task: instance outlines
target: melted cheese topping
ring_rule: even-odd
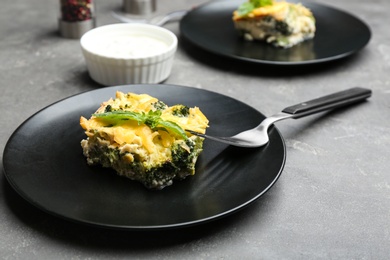
[[[302,5],[298,4],[289,3],[285,1],[278,2],[274,0],[272,5],[265,6],[253,9],[250,13],[244,16],[241,16],[238,11],[234,11],[233,16],[233,20],[235,21],[243,19],[249,19],[258,18],[266,16],[271,16],[278,20],[284,20],[292,9],[300,15],[307,16],[312,16],[311,11]]]
[[[133,154],[137,154],[143,161],[163,161],[168,159],[170,155],[170,149],[173,143],[178,141],[178,137],[171,136],[167,131],[161,130],[153,131],[150,127],[144,124],[139,125],[137,121],[128,120],[119,125],[111,126],[107,126],[103,121],[93,116],[89,120],[84,117],[80,117],[80,124],[89,138],[97,134],[105,140],[109,141],[112,147],[117,147],[121,149],[121,152],[129,152]],[[116,98],[102,103],[96,113],[103,113],[108,105],[114,110],[120,110],[131,111],[141,113],[146,113],[152,110],[156,110],[154,104],[159,100],[146,94],[139,95],[131,93],[125,94],[121,92],[116,92]],[[175,105],[162,110],[161,119],[177,123],[181,128],[203,133],[208,126],[208,121],[204,114],[196,107],[190,108],[188,117],[175,116],[173,113]],[[129,155],[129,162],[133,161],[132,155]],[[183,147],[186,142],[182,142]],[[188,132],[187,136],[191,136]]]

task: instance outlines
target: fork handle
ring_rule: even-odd
[[[321,97],[319,98],[304,102],[285,108],[282,112],[294,115],[292,118],[298,118],[313,114],[324,111],[345,106],[362,101],[368,98],[372,95],[372,91],[369,89],[359,87],[355,87],[343,91]]]

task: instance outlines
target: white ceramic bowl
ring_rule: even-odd
[[[118,85],[142,83],[158,83],[168,78],[170,74],[178,41],[176,36],[168,30],[157,26],[137,23],[138,24],[114,24],[102,26],[91,30],[84,34],[80,40],[82,51],[85,58],[88,70],[92,79],[103,85]]]

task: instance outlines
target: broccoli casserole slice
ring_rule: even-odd
[[[187,129],[203,133],[208,126],[208,120],[198,107],[190,108],[184,105],[175,105],[170,107],[161,101],[146,94],[139,94],[117,92],[115,98],[102,103],[95,113],[88,119],[81,117],[80,124],[85,131],[87,138],[81,141],[83,152],[89,165],[100,165],[114,169],[118,174],[140,182],[150,189],[161,189],[172,184],[174,179],[182,179],[195,173],[195,163],[202,150],[203,138],[191,135],[182,129]]]
[[[303,41],[314,38],[315,32],[315,19],[311,11],[300,3],[296,4],[283,1],[267,0],[250,0],[242,4],[233,12],[233,19],[235,27],[244,37],[247,40],[259,40],[264,41],[278,47],[287,48],[291,47]]]

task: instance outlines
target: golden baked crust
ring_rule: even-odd
[[[202,149],[203,138],[191,135],[182,129],[188,129],[204,134],[209,122],[198,107],[190,108],[183,105],[168,106],[155,98],[145,94],[139,94],[116,92],[116,99],[111,99],[103,103],[89,119],[81,117],[80,124],[88,137],[80,142],[89,165],[99,164],[105,167],[113,168],[118,174],[143,183],[148,188],[161,189],[172,184],[174,178],[182,179],[189,175],[195,174],[195,163]]]

